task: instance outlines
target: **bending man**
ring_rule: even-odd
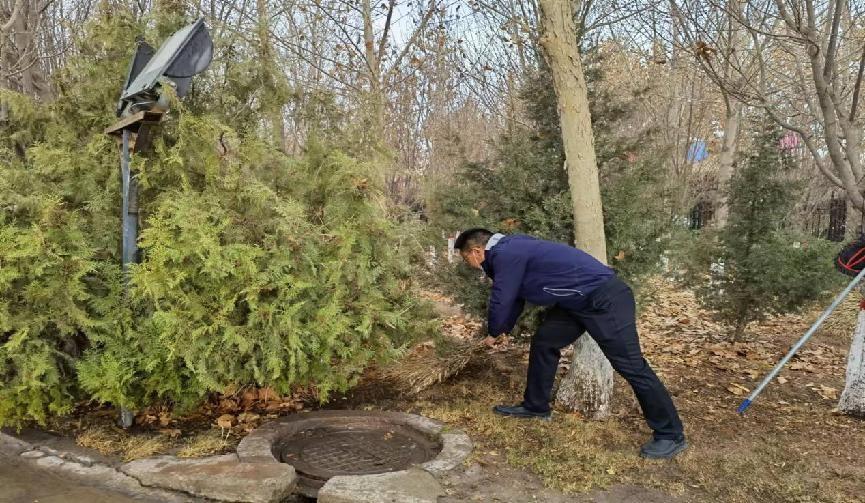
[[[488,310],[488,335],[485,341],[490,345],[495,337],[511,332],[526,302],[549,307],[531,343],[526,387],[523,403],[513,406],[497,405],[493,411],[503,416],[550,419],[551,394],[562,348],[571,344],[586,331],[596,341],[614,369],[628,381],[640,404],[644,416],[654,436],[639,452],[645,458],[670,459],[687,447],[680,418],[668,392],[642,355],[636,328],[634,295],[630,288],[618,278],[613,270],[581,250],[562,244],[537,239],[527,236],[494,234],[486,229],[476,228],[461,233],[454,243],[469,266],[483,270],[493,283]]]

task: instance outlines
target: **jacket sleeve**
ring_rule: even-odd
[[[518,297],[520,289],[526,269],[527,257],[521,254],[510,252],[497,255],[494,267],[496,273],[492,288],[488,309],[488,334],[496,337],[512,331],[516,322],[524,307],[524,300]]]

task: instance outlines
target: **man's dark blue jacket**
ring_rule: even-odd
[[[584,304],[589,293],[615,275],[613,270],[583,251],[564,244],[542,240],[523,235],[509,235],[501,238],[485,252],[485,259],[481,265],[486,275],[494,281],[488,307],[488,329],[490,335],[497,336],[511,332],[526,302],[542,306],[556,305],[569,310],[579,310]]]

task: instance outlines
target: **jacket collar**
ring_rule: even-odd
[[[496,246],[501,239],[505,237],[505,235],[500,233],[496,233],[491,236],[488,241],[485,247],[486,252],[487,251],[491,250],[494,246]]]
[[[489,239],[485,247],[485,260],[480,264],[486,276],[492,279],[494,274],[491,263],[490,258],[490,253],[493,247],[495,247],[506,235],[500,233],[496,233]]]

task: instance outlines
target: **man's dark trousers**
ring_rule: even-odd
[[[530,410],[544,412],[549,410],[553,385],[562,349],[572,343],[586,330],[596,342],[614,369],[628,381],[637,397],[648,425],[654,432],[655,438],[677,440],[683,437],[683,427],[670,395],[642,355],[636,327],[634,295],[630,288],[618,278],[614,277],[590,293],[584,307],[579,310],[571,311],[555,306],[549,308],[531,343],[527,383],[523,405]]]

